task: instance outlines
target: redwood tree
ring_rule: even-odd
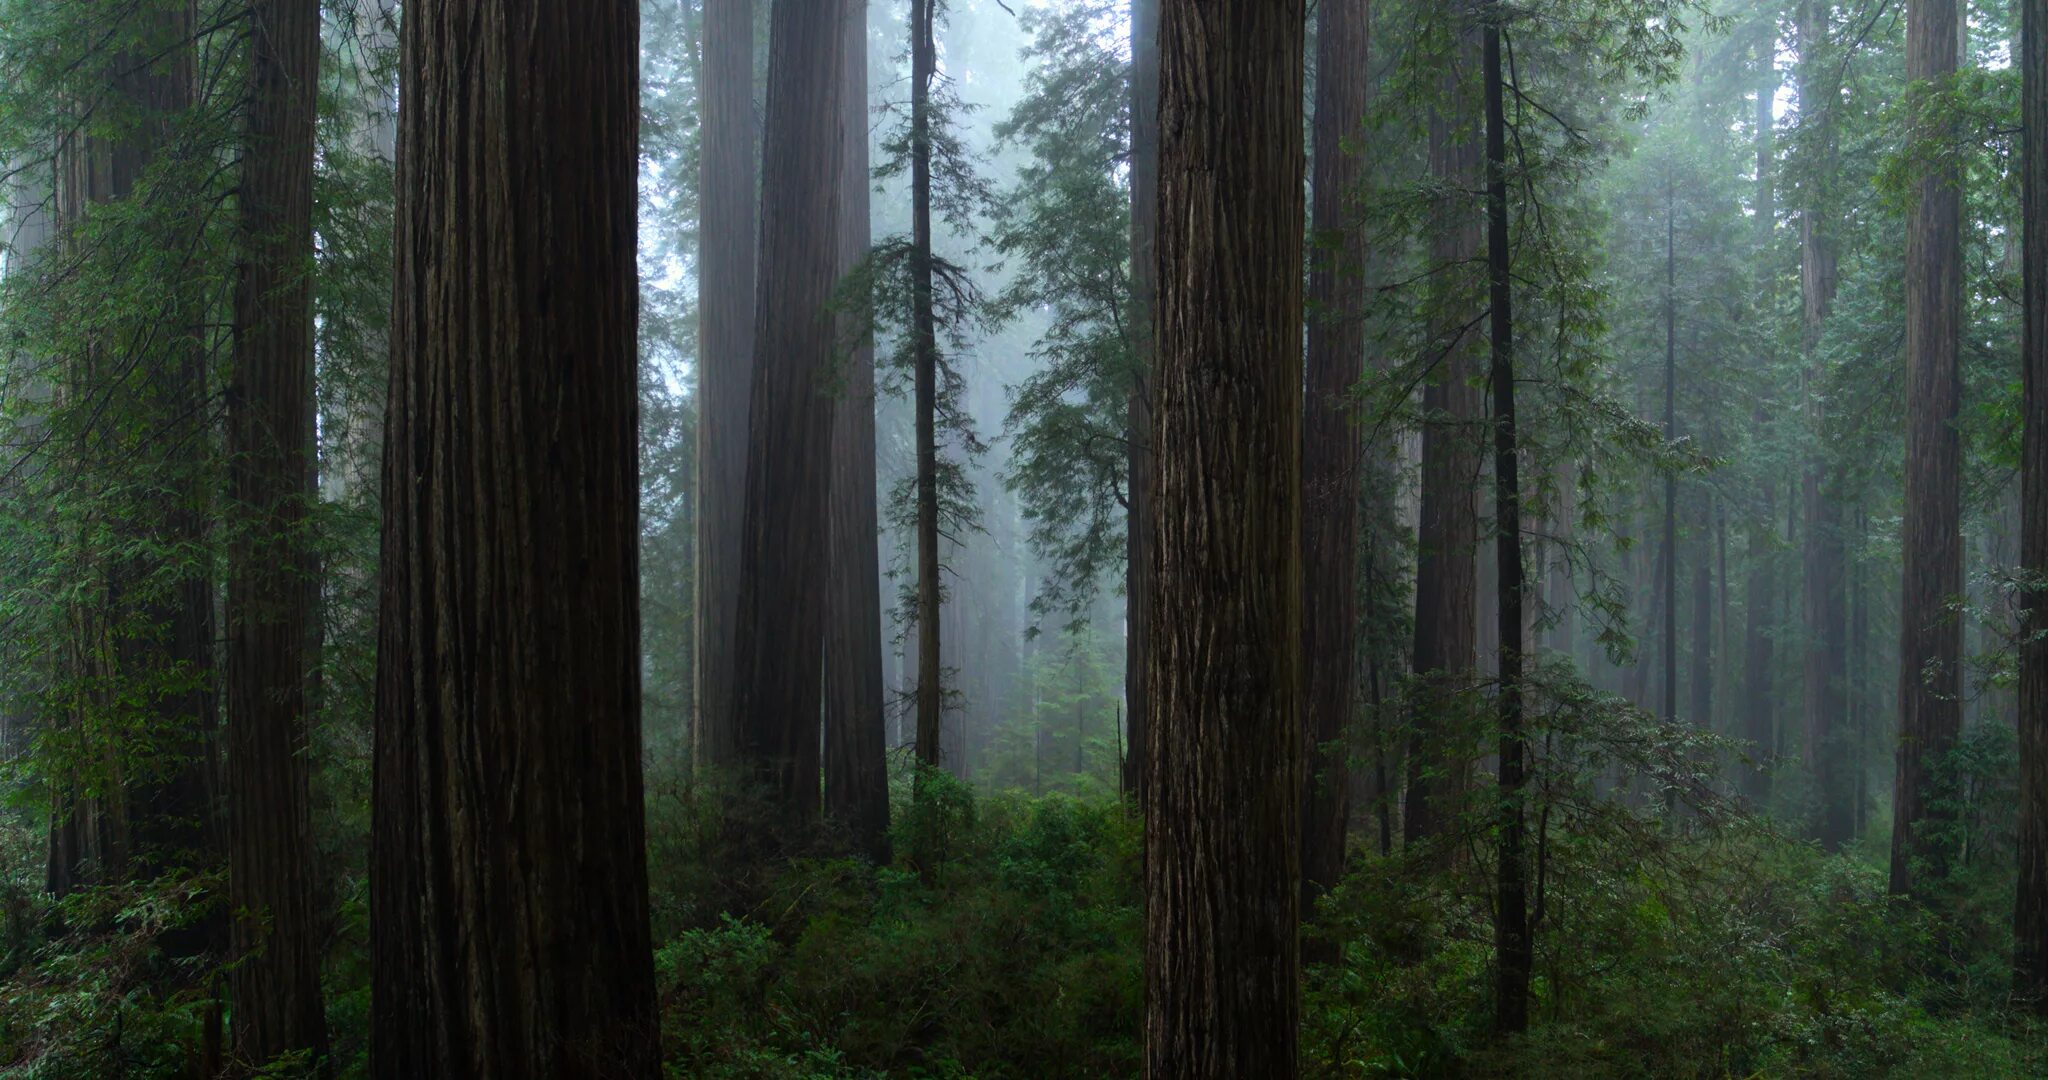
[[[372,1071],[376,1076],[506,1080],[654,1076],[659,1070],[644,840],[637,553],[637,338],[638,4],[628,0],[536,5],[512,0],[445,0],[410,8],[404,23],[391,383],[386,434],[371,878]]]
[[[731,765],[738,743],[733,670],[753,346],[756,263],[756,131],[754,89],[755,0],[704,0],[700,93],[697,418],[698,462],[696,580],[696,701],[693,749],[699,766]]]
[[[1938,118],[1938,110],[1922,100],[1909,119],[1908,141],[1921,152],[1913,154],[1913,199],[1906,236],[1906,444],[1900,660],[1899,730],[1889,886],[1896,894],[1923,891],[1922,869],[1938,877],[1944,871],[1941,853],[1929,827],[1945,816],[1939,807],[1942,762],[1959,735],[1961,716],[1961,624],[1949,607],[1963,589],[1960,524],[1959,353],[1962,308],[1962,213],[1959,169],[1953,154],[1923,151],[1942,142],[1950,122]],[[1945,85],[1958,67],[1958,6],[1956,0],[1909,0],[1907,11],[1907,76],[1931,88]]]
[[[912,211],[910,328],[914,401],[916,615],[918,675],[916,689],[916,755],[922,766],[937,767],[942,759],[943,670],[941,651],[942,582],[939,543],[940,504],[937,447],[938,368],[932,224],[933,82],[936,76],[935,24],[940,0],[910,0],[911,114],[909,135]]]
[[[834,407],[829,392],[835,335],[830,303],[841,259],[838,227],[844,2],[820,0],[814,3],[776,5],[772,13],[763,172],[761,240],[737,619],[735,699],[743,767],[782,828],[800,831],[817,820],[820,808],[820,713],[826,574],[830,554],[828,497]]]
[[[321,12],[319,0],[263,0],[250,6],[250,78],[239,207],[241,212],[231,380],[227,400],[230,488],[241,519],[230,543],[227,603],[231,910],[235,963],[230,972],[236,1054],[251,1065],[267,1062],[288,1051],[325,1052],[326,1038],[319,974],[323,937],[315,905],[307,746],[309,674],[315,664],[315,560],[307,542],[307,503],[313,491],[313,184]]]
[[[1349,219],[1366,169],[1354,143],[1361,136],[1366,105],[1370,9],[1368,0],[1323,0],[1318,10],[1312,224],[1315,246],[1310,253],[1306,396],[1303,425],[1303,574],[1318,584],[1303,595],[1304,745],[1308,753],[1302,837],[1303,910],[1342,876],[1350,774],[1343,735],[1355,711],[1358,608],[1356,590],[1359,534],[1358,495],[1363,446],[1361,429],[1348,398],[1360,376],[1365,350],[1365,239]]]
[[[1297,1072],[1300,755],[1300,495],[1305,13],[1302,0],[1164,0],[1161,13],[1160,172],[1155,313],[1153,621],[1148,653],[1150,766],[1146,776],[1146,1071],[1152,1077],[1291,1077]]]
[[[855,848],[877,859],[887,859],[888,802],[878,537],[874,356],[872,340],[849,318],[841,318],[842,392],[834,407],[829,529],[832,543],[825,656],[825,800],[827,813],[851,832]],[[845,0],[839,172],[839,272],[843,278],[866,258],[870,245],[868,121],[867,0]]]
[[[1480,306],[1462,269],[1480,257],[1482,217],[1469,193],[1480,188],[1481,146],[1469,74],[1478,68],[1478,37],[1464,14],[1454,13],[1453,59],[1446,63],[1439,80],[1445,105],[1432,108],[1428,122],[1431,177],[1445,190],[1434,216],[1430,263],[1441,270],[1433,287],[1428,379],[1423,394],[1421,485],[1417,535],[1413,668],[1427,692],[1410,720],[1415,729],[1408,754],[1403,823],[1404,842],[1414,843],[1439,835],[1450,821],[1466,788],[1469,768],[1458,704],[1477,670],[1478,521],[1473,490],[1479,476],[1477,425],[1483,405],[1472,383]]]

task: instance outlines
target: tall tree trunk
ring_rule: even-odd
[[[153,551],[107,559],[91,600],[73,604],[74,647],[87,635],[103,638],[93,648],[77,650],[70,678],[101,676],[118,691],[148,694],[155,736],[147,773],[156,779],[131,780],[122,762],[136,752],[128,746],[92,747],[104,763],[95,782],[56,782],[46,885],[57,896],[99,881],[215,862],[221,845],[214,758],[216,732],[214,570],[203,555],[174,568],[175,585],[161,595],[137,598],[137,584],[163,575],[165,557]],[[178,283],[161,283],[167,296],[149,333],[72,358],[72,376],[59,394],[129,395],[141,418],[122,429],[96,423],[87,438],[97,456],[145,458],[166,494],[116,512],[133,516],[121,527],[160,538],[168,550],[204,550],[208,525],[207,355],[201,338],[202,302]],[[162,154],[188,152],[172,143],[177,117],[195,103],[193,13],[183,5],[132,10],[114,32],[123,45],[111,61],[105,112],[132,120],[108,134],[90,128],[69,137],[59,151],[53,202],[59,227],[73,228],[97,207],[128,199]],[[117,381],[98,369],[114,360],[113,350],[126,350],[131,375]],[[170,671],[183,671],[186,689],[166,692],[157,684]],[[147,631],[118,629],[136,615]],[[88,654],[112,658],[90,672]]]
[[[1908,222],[1906,264],[1906,480],[1903,524],[1899,726],[1890,884],[1894,893],[1911,893],[1944,875],[1943,857],[1929,827],[1946,816],[1939,807],[1940,770],[1960,731],[1961,625],[1948,606],[1962,590],[1960,519],[1960,444],[1957,423],[1961,385],[1958,358],[1962,318],[1961,177],[1951,154],[1916,156],[1913,203]],[[1945,86],[1957,69],[1958,7],[1956,0],[1908,0],[1907,73],[1909,80]],[[1922,146],[1945,145],[1949,124],[1926,114],[1909,119],[1909,139]]]
[[[227,401],[231,493],[243,518],[230,546],[227,602],[231,909],[236,960],[231,976],[236,1055],[258,1066],[292,1050],[325,1054],[326,1036],[319,977],[322,938],[315,906],[307,747],[309,674],[317,663],[312,635],[317,584],[306,535],[307,503],[313,492],[313,184],[321,12],[319,0],[263,0],[251,6],[249,99],[240,196],[240,261],[235,299],[233,367]]]
[[[700,108],[699,246],[698,287],[699,354],[697,395],[698,483],[696,518],[696,700],[693,750],[698,766],[727,767],[736,762],[741,717],[735,707],[736,616],[739,588],[754,340],[756,272],[755,0],[704,0]]]
[[[1746,557],[1748,574],[1744,592],[1745,642],[1741,731],[1758,763],[1742,771],[1742,794],[1753,806],[1761,807],[1770,797],[1770,775],[1762,763],[1770,758],[1775,744],[1774,644],[1770,632],[1770,603],[1777,590],[1770,538],[1776,515],[1776,483],[1767,477],[1760,484],[1762,504],[1750,525]],[[1775,99],[1780,80],[1774,65],[1778,34],[1774,22],[1759,51],[1760,81],[1755,95],[1757,252],[1760,265],[1762,308],[1767,317],[1776,311],[1776,281],[1771,250],[1777,223],[1774,179]],[[1770,421],[1766,405],[1760,402],[1752,412],[1753,423],[1760,430]]]
[[[1303,0],[1168,0],[1162,5],[1155,404],[1153,595],[1158,603],[1149,656],[1151,767],[1146,776],[1146,1074],[1178,1078],[1291,1078],[1298,1072],[1299,964],[1297,939],[1302,772],[1300,710],[1302,317],[1305,13]]]
[[[761,241],[738,605],[735,691],[742,759],[751,781],[768,800],[779,842],[794,840],[817,821],[820,809],[820,729],[833,406],[824,390],[833,366],[834,321],[830,309],[841,242],[838,223],[844,3],[838,0],[776,6],[772,16],[763,172]]]
[[[1303,574],[1318,585],[1303,594],[1304,745],[1307,752],[1306,795],[1302,825],[1303,912],[1342,875],[1349,788],[1348,748],[1344,737],[1357,703],[1357,633],[1358,499],[1363,442],[1348,396],[1360,377],[1365,353],[1365,236],[1351,221],[1357,190],[1364,178],[1364,158],[1345,143],[1360,139],[1366,106],[1370,15],[1369,0],[1323,0],[1318,12],[1312,228],[1316,244],[1310,255],[1306,395],[1303,428]]]
[[[1470,753],[1463,726],[1456,719],[1476,677],[1478,525],[1474,493],[1480,472],[1477,433],[1482,404],[1471,379],[1476,362],[1478,303],[1467,286],[1471,276],[1459,271],[1482,251],[1482,217],[1467,194],[1480,186],[1482,137],[1471,119],[1468,73],[1477,67],[1477,36],[1461,14],[1458,18],[1455,62],[1447,63],[1439,80],[1447,105],[1432,111],[1428,122],[1431,175],[1450,192],[1433,213],[1437,220],[1430,256],[1443,292],[1433,299],[1438,309],[1430,331],[1432,371],[1425,386],[1414,625],[1413,671],[1422,678],[1423,698],[1412,712],[1403,819],[1403,843],[1414,844],[1439,835],[1453,820],[1469,783]]]
[[[1690,721],[1701,730],[1713,731],[1713,683],[1712,679],[1713,623],[1713,579],[1711,562],[1706,549],[1710,542],[1709,525],[1703,519],[1698,543],[1699,557],[1693,571],[1691,607],[1691,668],[1688,679]]]
[[[404,23],[391,397],[387,425],[371,887],[374,1075],[452,1080],[574,1080],[657,1075],[657,1024],[647,895],[641,762],[636,429],[638,5],[624,0],[581,5],[532,5],[503,0],[450,0],[413,9]],[[809,180],[830,178],[829,155]]]
[[[2048,223],[2043,216],[2048,210],[2048,0],[2022,0],[2021,54],[2024,140],[2022,156],[2024,326],[2022,355],[2025,430],[2022,455],[2022,567],[2033,585],[2023,594],[2018,725],[2021,765],[2018,863],[2020,870],[2015,911],[2015,997],[2038,1013],[2048,1013],[2048,640],[2048,592],[2038,584],[2048,573]]]
[[[1806,405],[1810,430],[1822,449],[1805,467],[1802,482],[1806,524],[1802,596],[1804,627],[1802,756],[1820,806],[1812,834],[1827,847],[1838,847],[1849,838],[1843,823],[1839,734],[1844,722],[1846,603],[1843,579],[1842,493],[1836,465],[1826,447],[1827,419],[1821,384],[1826,374],[1813,354],[1832,309],[1838,280],[1836,244],[1831,234],[1829,178],[1835,170],[1835,124],[1830,114],[1834,79],[1828,48],[1829,8],[1818,0],[1804,0],[1797,13],[1799,94],[1809,156],[1804,168],[1815,181],[1806,185],[1801,224],[1803,347],[1808,356]]]
[[[1677,719],[1678,653],[1676,584],[1678,559],[1676,517],[1677,488],[1675,471],[1666,470],[1664,478],[1663,534],[1659,587],[1663,607],[1661,637],[1662,679],[1660,716],[1668,725]],[[1675,334],[1676,324],[1674,203],[1671,177],[1666,176],[1666,277],[1664,303],[1666,338],[1663,392],[1663,433],[1667,444],[1677,439],[1675,404]]]
[[[1496,0],[1483,25],[1483,79],[1486,119],[1487,261],[1490,283],[1491,367],[1489,379],[1493,400],[1495,508],[1497,531],[1499,652],[1498,671],[1500,828],[1497,867],[1495,929],[1497,979],[1495,1028],[1508,1035],[1526,1030],[1533,951],[1527,894],[1524,791],[1523,587],[1513,333],[1511,267],[1500,11]]]
[[[1150,710],[1146,681],[1152,614],[1150,567],[1155,520],[1152,510],[1152,417],[1151,371],[1154,355],[1152,329],[1157,287],[1155,247],[1159,174],[1159,0],[1131,0],[1132,52],[1131,98],[1132,312],[1134,370],[1127,410],[1127,529],[1125,713],[1129,730],[1129,748],[1122,770],[1124,793],[1143,797],[1149,741],[1145,727]]]
[[[915,419],[918,673],[916,754],[921,765],[933,768],[941,764],[944,697],[941,634],[942,581],[939,545],[936,428],[938,362],[935,315],[933,307],[931,91],[936,69],[935,23],[938,0],[911,0],[912,111],[910,136],[912,209],[911,320]]]
[[[888,858],[888,787],[882,670],[883,655],[879,569],[873,347],[864,328],[840,320],[844,391],[836,404],[833,435],[830,530],[832,543],[825,664],[825,797],[827,814],[849,829],[856,849],[882,862]],[[868,123],[868,0],[844,0],[839,182],[840,272],[842,279],[865,259],[870,245]]]

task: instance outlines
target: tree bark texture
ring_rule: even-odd
[[[1961,714],[1961,622],[1948,606],[1963,590],[1960,524],[1959,355],[1963,295],[1961,176],[1952,154],[1935,150],[1920,159],[1913,182],[1914,200],[1908,219],[1906,263],[1906,451],[1901,618],[1899,725],[1890,885],[1895,893],[1912,893],[1944,873],[1943,858],[1927,832],[1943,815],[1937,805],[1943,759],[1959,737]],[[1907,76],[1915,82],[1944,86],[1957,69],[1958,6],[1955,0],[1908,0]],[[1946,146],[1947,130],[1925,115],[1910,118],[1908,138],[1925,146]]]
[[[1450,823],[1469,784],[1469,750],[1464,744],[1460,702],[1477,675],[1478,518],[1474,492],[1479,480],[1481,394],[1471,383],[1477,362],[1479,299],[1466,284],[1472,276],[1458,269],[1476,260],[1483,249],[1483,212],[1468,193],[1481,187],[1483,134],[1475,119],[1469,79],[1479,62],[1477,31],[1458,18],[1456,56],[1440,76],[1447,107],[1432,111],[1429,121],[1429,159],[1433,177],[1449,191],[1438,210],[1430,263],[1441,270],[1430,336],[1432,370],[1424,388],[1420,510],[1418,523],[1413,665],[1424,694],[1409,720],[1415,729],[1409,746],[1403,820],[1404,843],[1415,843],[1439,835]]]
[[[1363,462],[1363,434],[1349,399],[1361,375],[1366,347],[1364,320],[1366,252],[1363,229],[1354,226],[1354,205],[1365,174],[1365,160],[1356,143],[1361,137],[1368,93],[1369,0],[1323,0],[1318,13],[1312,224],[1314,246],[1310,252],[1306,390],[1303,420],[1302,573],[1317,585],[1303,594],[1302,654],[1306,793],[1302,823],[1303,911],[1312,911],[1315,900],[1342,876],[1348,814],[1349,768],[1346,730],[1357,711],[1357,577],[1359,534],[1358,498]]]
[[[754,341],[756,270],[756,120],[754,100],[755,0],[705,0],[703,15],[700,153],[698,304],[698,483],[696,573],[696,701],[693,749],[698,766],[730,767],[736,760],[741,719],[734,706],[734,665]]]
[[[1128,747],[1121,778],[1124,792],[1142,797],[1149,747],[1146,725],[1150,712],[1146,678],[1153,607],[1149,574],[1155,522],[1152,506],[1152,401],[1150,375],[1154,359],[1152,329],[1157,290],[1155,241],[1157,230],[1159,159],[1159,0],[1130,0],[1133,63],[1131,81],[1132,313],[1134,368],[1127,414],[1127,448],[1126,703]]]
[[[1769,800],[1771,777],[1762,764],[1770,758],[1775,744],[1774,645],[1770,632],[1770,603],[1777,590],[1770,540],[1775,518],[1776,482],[1766,476],[1760,485],[1761,504],[1749,528],[1744,610],[1744,645],[1742,737],[1751,743],[1755,764],[1742,769],[1742,792],[1752,806],[1761,807]],[[1776,26],[1760,48],[1759,64],[1763,73],[1755,97],[1757,185],[1756,212],[1758,253],[1763,264],[1759,289],[1765,313],[1776,310],[1776,275],[1770,270],[1770,250],[1776,230],[1774,101],[1780,80],[1774,66]],[[1766,405],[1760,402],[1751,414],[1759,430],[1770,420]]]
[[[1157,1078],[1290,1078],[1297,1073],[1300,752],[1301,481],[1305,12],[1302,0],[1165,0],[1161,9],[1160,174],[1155,318],[1153,595],[1157,603],[1148,666],[1151,706],[1144,879],[1147,909],[1145,1049],[1146,1075]]]
[[[2024,593],[2018,719],[2021,772],[2018,842],[2019,878],[2015,911],[2015,997],[2037,1012],[2048,1013],[2048,641],[2048,591],[2038,585],[2048,570],[2048,224],[2042,217],[2048,210],[2048,0],[2022,0],[2021,50],[2024,141],[2021,163],[2023,199],[2023,291],[2025,308],[2022,355],[2025,430],[2022,454],[2022,569],[2035,584]]]
[[[841,318],[839,329],[840,396],[835,403],[830,500],[831,566],[825,646],[825,797],[827,814],[849,830],[855,849],[883,862],[888,858],[888,803],[877,497],[874,355],[871,337],[851,319]],[[868,0],[844,0],[840,148],[839,273],[842,279],[866,258],[871,243],[868,120]]]
[[[556,6],[516,0],[449,0],[410,9],[404,23],[392,371],[386,443],[372,846],[373,1074],[403,1080],[586,1080],[657,1075],[657,1028],[647,896],[641,764],[636,335],[637,319],[638,5],[627,0]]]
[[[314,490],[312,261],[314,170],[321,11],[318,0],[263,0],[251,6],[249,95],[240,197],[240,260],[236,290],[232,370],[227,405],[230,490],[239,521],[229,547],[227,688],[232,945],[236,961],[230,975],[236,1057],[259,1066],[289,1051],[326,1052],[326,1034],[319,976],[323,939],[315,898],[307,745],[310,673],[317,664],[315,641],[316,561],[308,543],[307,504]]]

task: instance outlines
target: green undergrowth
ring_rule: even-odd
[[[2008,873],[1964,875],[1932,910],[1888,896],[1876,852],[1864,846],[1834,857],[1751,825],[1706,831],[1630,818],[1632,826],[1544,834],[1532,1031],[1506,1043],[1491,1036],[1490,864],[1484,843],[1412,854],[1356,852],[1348,878],[1319,905],[1309,929],[1322,943],[1303,980],[1303,1074],[1310,1077],[2016,1077],[2048,1075],[2048,1030],[2004,1008]],[[1138,1077],[1143,994],[1139,824],[1115,798],[978,794],[945,780],[922,807],[899,782],[892,863],[813,853],[754,870],[666,863],[716,835],[709,797],[684,791],[650,799],[659,996],[668,1076],[713,1079]],[[0,1077],[84,1079],[189,1077],[206,1057],[220,997],[217,968],[168,956],[164,943],[209,911],[203,879],[92,890],[55,907],[39,894],[33,832],[9,829],[0,900]],[[354,884],[334,900],[327,977],[336,1077],[367,1077],[368,976],[362,891]]]

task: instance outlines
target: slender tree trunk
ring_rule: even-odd
[[[1348,396],[1361,375],[1365,352],[1365,237],[1351,222],[1356,191],[1364,178],[1364,159],[1350,143],[1361,137],[1366,104],[1370,15],[1368,0],[1322,0],[1318,13],[1312,228],[1316,244],[1310,255],[1306,395],[1303,431],[1303,574],[1318,585],[1303,594],[1304,742],[1307,766],[1302,835],[1303,912],[1342,876],[1348,815],[1349,765],[1345,735],[1357,703],[1357,636],[1358,496],[1364,442]]]
[[[1957,424],[1961,385],[1958,357],[1962,316],[1961,177],[1951,154],[1917,157],[1913,204],[1908,221],[1906,264],[1906,480],[1903,524],[1899,726],[1890,886],[1895,893],[1914,893],[1945,874],[1944,859],[1928,828],[1946,816],[1938,805],[1943,760],[1960,733],[1961,625],[1948,606],[1962,590],[1960,519],[1960,444]],[[1957,69],[1958,6],[1955,0],[1908,0],[1907,73],[1909,80],[1945,85]],[[1909,139],[1924,146],[1950,135],[1942,121],[1918,115],[1909,121]]]
[[[918,670],[916,752],[920,764],[931,768],[941,764],[944,697],[941,641],[942,582],[939,546],[936,436],[937,350],[932,261],[930,96],[936,68],[935,22],[938,0],[911,0],[912,113],[910,137],[913,247],[911,252],[912,300],[911,324],[915,416]]]
[[[1762,807],[1770,797],[1770,775],[1761,764],[1770,758],[1775,744],[1775,651],[1770,632],[1771,598],[1778,592],[1770,534],[1776,517],[1776,483],[1766,477],[1760,485],[1762,504],[1750,526],[1746,556],[1748,573],[1744,594],[1745,638],[1741,732],[1759,763],[1742,771],[1742,793],[1752,806]],[[1762,74],[1755,96],[1757,190],[1756,195],[1757,248],[1763,313],[1769,318],[1777,308],[1772,246],[1776,230],[1774,101],[1780,80],[1774,65],[1777,33],[1774,25],[1761,46],[1758,61]],[[1760,402],[1751,413],[1754,425],[1761,430],[1769,421],[1768,405]]]
[[[1663,607],[1661,640],[1662,678],[1660,716],[1668,725],[1677,719],[1678,653],[1676,588],[1678,559],[1676,517],[1677,486],[1675,471],[1666,471],[1664,478],[1663,534],[1659,588]],[[1663,432],[1667,444],[1677,439],[1675,408],[1675,343],[1676,309],[1675,286],[1675,228],[1672,180],[1666,176],[1667,251],[1665,299],[1666,347],[1663,392],[1664,397]]]
[[[844,391],[835,406],[830,524],[832,543],[825,682],[825,797],[827,813],[849,829],[856,849],[881,862],[888,858],[888,786],[882,676],[883,651],[880,608],[873,346],[863,329],[840,320]],[[839,183],[840,275],[850,274],[865,257],[870,246],[867,53],[868,0],[844,0]]]
[[[1713,577],[1711,564],[1706,548],[1709,542],[1708,527],[1703,521],[1698,545],[1699,558],[1693,572],[1691,607],[1691,670],[1689,674],[1689,711],[1691,723],[1703,730],[1713,731],[1712,641],[1713,637]]]
[[[1499,594],[1499,751],[1500,827],[1496,891],[1495,935],[1497,974],[1495,1028],[1508,1035],[1526,1030],[1533,947],[1528,909],[1525,840],[1525,751],[1522,637],[1523,579],[1520,514],[1508,200],[1500,5],[1494,2],[1483,27],[1488,239],[1487,256],[1490,284],[1491,361],[1490,382],[1493,399],[1495,505]]]
[[[658,1032],[648,913],[641,765],[636,426],[638,5],[625,0],[538,6],[501,0],[447,0],[411,10],[404,22],[391,396],[387,425],[371,887],[374,1075],[409,1080],[587,1080],[658,1075]]]
[[[1159,175],[1159,0],[1131,0],[1132,52],[1131,100],[1132,312],[1134,369],[1127,411],[1128,466],[1125,712],[1129,729],[1129,750],[1123,766],[1122,783],[1125,793],[1143,798],[1149,741],[1145,726],[1151,711],[1145,678],[1152,618],[1150,567],[1155,521],[1152,511],[1152,473],[1151,368],[1153,363],[1152,314],[1156,299],[1155,241]]]
[[[1147,911],[1145,1061],[1149,1077],[1287,1079],[1298,1073],[1299,963],[1297,944],[1300,798],[1301,453],[1304,181],[1303,106],[1305,12],[1302,0],[1168,0],[1162,5],[1157,340],[1154,396],[1156,545],[1151,562],[1157,609],[1147,671],[1152,692],[1144,876]]]
[[[741,717],[735,709],[734,670],[754,341],[756,271],[755,0],[705,0],[700,115],[698,428],[698,480],[696,574],[696,701],[693,749],[699,767],[729,767],[736,761]]]
[[[314,559],[306,541],[307,503],[313,492],[313,320],[312,316],[313,188],[321,11],[318,0],[263,0],[251,6],[250,88],[240,198],[240,261],[235,299],[233,369],[227,400],[231,495],[244,519],[230,547],[227,595],[231,902],[235,964],[231,973],[235,1053],[252,1066],[291,1051],[326,1052],[326,1035],[319,977],[322,938],[314,903],[314,863],[307,759],[309,674],[317,663],[313,641]]]
[[[2024,140],[2021,165],[2024,213],[2023,287],[2025,307],[2022,361],[2025,430],[2022,455],[2022,566],[2031,586],[2024,592],[2018,721],[2021,764],[2018,864],[2020,868],[2015,915],[2015,998],[2037,1012],[2048,1013],[2048,639],[2048,592],[2039,585],[2048,572],[2048,223],[2043,216],[2048,210],[2048,0],[2022,0],[2021,54]]]
[[[819,820],[822,664],[827,569],[833,404],[825,391],[833,368],[834,322],[830,307],[841,242],[838,222],[844,3],[839,0],[778,6],[772,16],[763,172],[761,241],[738,605],[735,698],[740,724],[740,753],[751,783],[766,798],[780,834],[769,839],[777,844],[797,839]]]
[[[1432,372],[1425,386],[1415,605],[1413,666],[1425,692],[1410,718],[1413,731],[1407,755],[1403,821],[1403,843],[1417,843],[1439,835],[1452,823],[1469,783],[1470,753],[1460,704],[1476,678],[1478,525],[1474,491],[1479,475],[1477,435],[1482,405],[1471,378],[1477,358],[1479,303],[1469,286],[1473,276],[1460,270],[1481,252],[1483,219],[1467,193],[1480,186],[1482,137],[1471,119],[1468,73],[1477,68],[1477,34],[1460,19],[1455,59],[1439,77],[1447,106],[1432,112],[1428,123],[1431,174],[1451,192],[1438,208],[1430,262],[1441,269],[1437,316],[1430,330]]]

